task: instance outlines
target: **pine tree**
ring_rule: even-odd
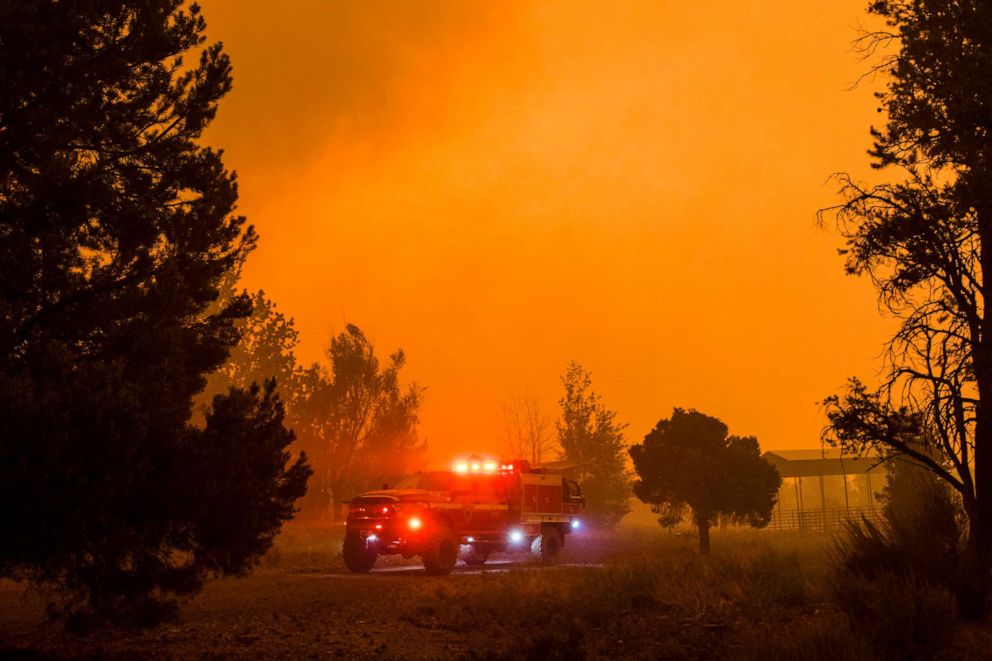
[[[577,362],[571,361],[562,377],[565,393],[560,401],[561,418],[556,424],[559,443],[562,449],[562,459],[573,465],[570,476],[578,481],[586,498],[587,516],[593,525],[606,528],[614,527],[630,511],[631,479],[626,467],[624,431],[627,425],[616,421],[617,414],[604,406],[599,395],[591,389],[591,376]]]
[[[172,597],[194,593],[209,574],[243,574],[265,549],[303,491],[309,470],[301,457],[288,466],[285,449],[293,436],[282,426],[282,405],[270,387],[238,391],[216,398],[204,429],[189,425],[193,399],[239,337],[234,322],[248,314],[250,302],[242,296],[211,312],[221,277],[242,262],[257,240],[254,231],[234,211],[237,194],[235,175],[225,169],[220,153],[198,142],[231,85],[231,65],[220,44],[204,45],[205,22],[195,5],[185,8],[180,0],[0,2],[0,531],[0,572],[53,587],[58,605],[79,616],[156,619],[173,605]]]

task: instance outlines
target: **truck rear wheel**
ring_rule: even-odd
[[[484,546],[472,545],[464,557],[464,560],[467,565],[476,566],[484,565],[490,554],[490,549]]]
[[[436,533],[430,537],[422,554],[423,563],[428,574],[437,575],[449,574],[453,569],[457,561],[459,546],[458,540],[449,528],[441,525]]]
[[[378,554],[374,547],[371,546],[356,533],[347,533],[343,545],[343,557],[345,565],[350,572],[357,573],[366,573],[370,571],[375,564]]]
[[[543,527],[541,536],[537,538],[532,546],[532,550],[541,556],[542,561],[548,563],[552,563],[556,562],[559,556],[562,545],[562,538],[559,531],[556,527],[548,526]]]

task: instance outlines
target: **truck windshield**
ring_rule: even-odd
[[[451,490],[455,475],[449,472],[426,472],[413,475],[404,479],[396,485],[396,489],[421,489],[429,491],[447,491]]]
[[[491,474],[458,474],[448,471],[439,471],[435,472],[423,472],[408,477],[402,480],[395,487],[399,489],[421,489],[429,491],[480,494],[503,497],[505,493],[505,488],[499,475]]]

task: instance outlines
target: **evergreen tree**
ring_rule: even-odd
[[[239,338],[234,322],[248,314],[250,301],[241,296],[212,311],[221,277],[239,264],[255,244],[256,234],[234,210],[237,194],[235,175],[225,169],[219,152],[198,143],[231,84],[231,65],[220,44],[204,45],[205,23],[197,7],[174,0],[0,2],[0,552],[2,575],[32,578],[51,588],[65,609],[80,616],[155,619],[170,607],[174,596],[194,593],[209,574],[242,574],[259,558],[305,488],[308,469],[301,457],[287,467],[286,446],[292,438],[282,425],[282,405],[269,386],[218,397],[203,429],[189,426],[193,398]]]
[[[617,414],[604,406],[599,395],[591,390],[591,377],[576,361],[570,361],[562,378],[565,394],[560,401],[561,419],[556,424],[559,443],[562,449],[562,459],[573,465],[570,476],[578,481],[586,498],[588,519],[595,525],[606,528],[614,527],[630,510],[631,479],[625,464],[626,458],[624,438],[624,431],[627,425],[616,421]]]

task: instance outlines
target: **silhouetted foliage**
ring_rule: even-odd
[[[681,522],[689,512],[698,529],[700,553],[709,553],[709,529],[715,522],[718,515],[724,515],[736,522],[762,528],[769,522],[781,480],[776,469],[761,457],[757,438],[728,436],[728,427],[719,419],[694,411],[675,408],[671,419],[662,419],[640,444],[629,448],[639,480],[634,483],[634,494],[661,515],[659,521],[663,526]]]
[[[955,615],[953,592],[959,589],[958,580],[967,579],[960,570],[965,533],[964,517],[957,493],[932,472],[911,461],[895,457],[886,462],[887,481],[881,495],[884,504],[882,521],[878,523],[868,519],[848,522],[843,532],[835,538],[834,558],[840,572],[836,586],[839,603],[849,614],[856,628],[867,634],[882,657],[917,658],[934,654],[948,638],[950,625]]]
[[[285,316],[262,289],[251,295],[251,314],[235,323],[241,339],[231,350],[228,360],[215,372],[209,376],[204,394],[210,398],[232,387],[247,389],[253,384],[261,384],[274,377],[279,394],[288,406],[292,406],[298,376],[295,353],[295,349],[299,342],[299,333],[296,329],[293,318]],[[232,290],[225,298],[229,300],[236,296]]]
[[[958,576],[961,551],[965,535],[961,522],[962,514],[958,500],[952,490],[930,472],[906,461],[894,460],[888,464],[888,478],[884,492],[883,522],[879,525],[869,520],[850,522],[844,536],[839,539],[839,560],[846,571],[868,579],[876,579],[881,576],[895,575],[953,589]]]
[[[208,313],[223,275],[240,263],[255,243],[255,232],[233,213],[237,192],[234,174],[225,170],[220,153],[197,143],[231,84],[230,65],[219,44],[203,47],[205,24],[196,6],[184,9],[178,0],[65,2],[0,2],[0,497],[0,573],[31,578],[61,589],[63,612],[148,622],[164,614],[173,595],[190,594],[212,573],[240,574],[265,550],[305,486],[307,469],[301,458],[287,469],[285,449],[292,436],[282,427],[282,407],[270,391],[234,392],[217,400],[204,430],[188,425],[194,395],[204,387],[204,375],[219,368],[239,336],[234,322],[249,313],[249,300],[241,296]],[[181,58],[189,51],[200,53],[191,64]]]
[[[854,453],[876,448],[910,457],[942,478],[960,493],[969,519],[969,563],[972,574],[972,595],[959,595],[965,615],[983,617],[987,607],[992,559],[992,421],[988,408],[992,392],[992,342],[984,290],[985,273],[992,269],[992,151],[992,97],[987,86],[992,73],[992,6],[980,0],[903,0],[870,2],[869,11],[883,18],[886,28],[864,35],[860,44],[867,56],[881,57],[874,70],[885,74],[886,89],[878,95],[887,123],[873,130],[872,166],[898,170],[899,182],[869,186],[842,175],[844,204],[823,213],[833,213],[846,240],[847,272],[870,277],[878,290],[881,306],[903,322],[889,344],[883,385],[872,402],[862,384],[852,381],[849,396],[828,400],[829,407],[841,412],[845,426],[829,439]],[[898,432],[877,437],[854,430],[862,413],[865,431],[880,423],[877,404],[918,417],[924,455],[907,452]]]
[[[627,425],[616,422],[616,412],[609,410],[602,404],[601,397],[591,389],[591,376],[576,362],[571,360],[561,378],[566,392],[560,401],[561,417],[556,423],[558,440],[562,450],[562,459],[574,465],[569,475],[579,482],[586,500],[586,518],[597,527],[612,528],[630,511],[631,477],[625,466],[625,454],[624,431]]]
[[[322,510],[331,502],[338,506],[365,490],[381,487],[382,483],[394,483],[409,472],[426,449],[426,444],[418,440],[417,428],[422,389],[415,384],[401,388],[398,374],[406,362],[402,350],[395,351],[383,366],[376,356],[374,346],[357,326],[349,324],[344,331],[332,338],[327,353],[330,369],[316,363],[300,375],[299,397],[293,408],[291,424],[315,467],[314,492],[308,500],[308,509]]]

